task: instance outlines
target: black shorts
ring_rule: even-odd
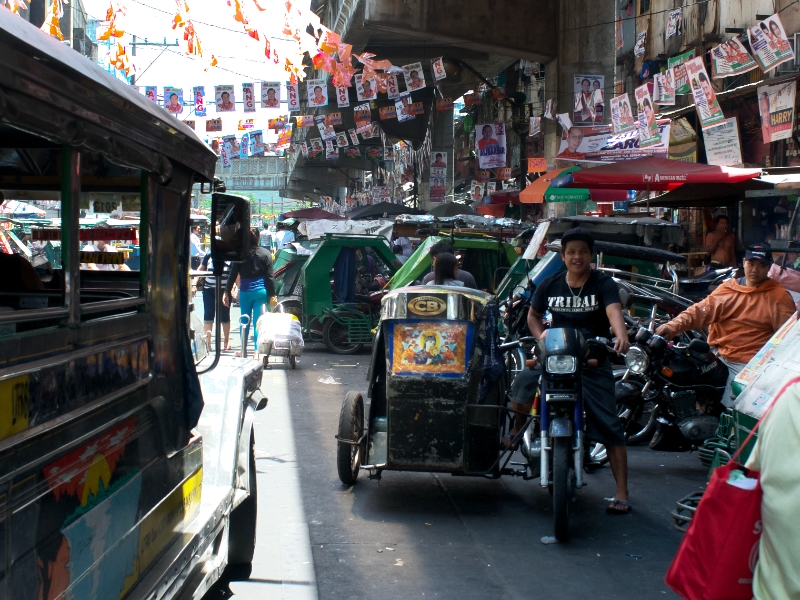
[[[585,367],[582,376],[584,410],[586,417],[586,439],[610,446],[624,446],[625,442],[623,425],[616,412],[615,387],[613,372],[610,362],[606,361],[597,368]],[[539,384],[540,370],[524,368],[515,378],[510,395],[512,401],[523,405],[532,403]]]
[[[203,298],[204,316],[204,323],[213,323],[215,316],[215,288],[204,288],[202,294]],[[230,307],[223,304],[221,305],[220,322],[224,324],[230,323]]]

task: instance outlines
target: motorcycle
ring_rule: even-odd
[[[728,369],[717,356],[712,353],[707,342],[696,338],[687,344],[670,342],[646,329],[642,328],[637,332],[634,345],[630,347],[625,358],[627,372],[617,384],[616,392],[619,405],[621,397],[632,410],[647,403],[654,403],[653,414],[656,424],[656,430],[649,447],[656,450],[682,451],[688,450],[714,436],[724,407],[721,402],[728,376]]]

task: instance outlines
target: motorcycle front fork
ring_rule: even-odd
[[[546,489],[550,483],[550,453],[552,449],[548,430],[541,430],[540,435],[541,450],[540,457],[540,486]],[[576,489],[583,487],[583,463],[584,459],[583,452],[583,431],[578,431],[573,433],[573,461],[575,477],[575,485]]]

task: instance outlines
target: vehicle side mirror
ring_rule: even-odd
[[[212,197],[211,257],[215,261],[243,262],[250,249],[251,240],[250,229],[250,201],[238,196],[216,193]]]

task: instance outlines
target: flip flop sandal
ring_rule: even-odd
[[[500,449],[503,450],[509,449],[515,452],[519,447],[519,439],[516,444],[512,446],[512,441],[516,435],[512,435],[509,433],[505,433],[501,439],[500,445]]]
[[[606,513],[610,515],[627,515],[633,510],[630,502],[626,501],[621,501],[614,499],[611,500],[612,505],[608,506],[606,509]],[[616,505],[624,507],[624,509],[617,508]]]

